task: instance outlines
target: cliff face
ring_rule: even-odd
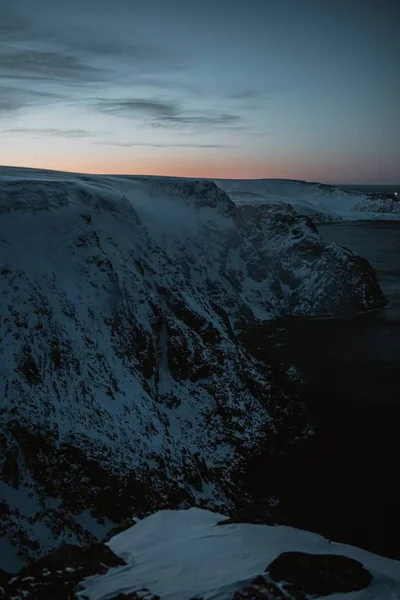
[[[314,222],[334,222],[350,220],[400,220],[400,203],[396,194],[380,193],[373,193],[341,188],[336,186],[304,181],[280,179],[264,179],[260,180],[215,180],[219,187],[227,192],[237,205],[245,204],[280,203],[292,205],[298,213],[312,218]]]
[[[347,315],[384,306],[386,302],[379,285],[375,272],[366,259],[334,243],[328,243],[319,235],[316,227],[308,217],[298,215],[291,206],[277,203],[263,203],[257,205],[245,204],[238,207],[239,223],[242,239],[253,240],[253,250],[247,261],[252,265],[257,265],[256,269],[259,277],[265,277],[273,264],[276,280],[277,299],[274,305],[279,307],[281,315],[313,316],[332,316]]]
[[[160,508],[197,504],[229,509],[243,493],[234,484],[247,459],[267,446],[276,434],[299,435],[306,426],[304,414],[272,367],[252,355],[237,334],[243,329],[290,312],[311,315],[348,312],[380,306],[383,296],[367,262],[321,239],[310,222],[298,217],[291,208],[239,209],[214,183],[157,178],[94,177],[4,169],[0,171],[0,292],[1,478],[4,491],[1,512],[2,545],[5,569],[16,568],[19,558],[11,558],[17,549],[22,557],[40,555],[63,542],[84,543],[102,538],[116,522]]]

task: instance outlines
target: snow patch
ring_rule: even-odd
[[[340,554],[359,560],[374,576],[372,584],[364,590],[354,593],[330,595],[330,599],[382,600],[396,598],[400,591],[400,562],[384,558],[354,547],[330,542],[316,534],[289,527],[241,524],[217,525],[225,516],[196,508],[185,511],[161,511],[141,521],[136,525],[112,538],[107,545],[127,562],[127,566],[110,570],[106,575],[92,577],[85,581],[82,596],[88,595],[91,600],[105,600],[119,593],[128,593],[144,587],[161,596],[165,600],[187,600],[198,596],[206,600],[231,600],[234,591],[249,584],[256,576],[262,574],[270,563],[281,553],[287,551],[299,551],[323,554]]]

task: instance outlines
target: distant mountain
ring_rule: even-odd
[[[0,310],[1,462],[2,500],[0,504],[1,556],[5,570],[16,569],[26,557],[36,557],[65,542],[86,543],[103,538],[109,529],[136,514],[143,515],[160,508],[199,505],[230,510],[247,495],[237,482],[248,458],[270,448],[276,435],[292,441],[307,429],[306,418],[284,375],[276,367],[253,355],[242,334],[284,315],[313,316],[350,314],[376,308],[386,303],[369,262],[353,253],[321,239],[309,218],[299,217],[291,207],[281,203],[238,206],[213,182],[164,178],[91,176],[5,168],[0,169]]]
[[[218,186],[229,194],[233,201],[239,205],[248,203],[252,204],[268,202],[282,202],[292,205],[298,213],[309,216],[316,222],[333,222],[347,220],[400,220],[400,199],[392,192],[373,192],[368,190],[362,191],[341,188],[336,186],[304,181],[279,179],[263,179],[259,180],[215,180]]]

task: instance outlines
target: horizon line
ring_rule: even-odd
[[[330,185],[339,187],[342,186],[400,186],[400,180],[396,182],[387,182],[383,183],[373,182],[374,183],[364,181],[356,182],[352,181],[348,182],[344,181],[325,181],[314,179],[306,179],[291,177],[229,177],[207,176],[193,176],[169,175],[154,173],[115,173],[101,172],[71,171],[67,169],[54,169],[24,166],[20,165],[6,165],[0,164],[0,169],[16,169],[36,171],[41,171],[53,173],[64,173],[73,175],[107,177],[145,177],[179,179],[212,180],[223,180],[227,181],[231,180],[240,181],[278,180],[314,184]]]

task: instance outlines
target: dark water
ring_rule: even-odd
[[[396,191],[400,196],[400,183],[398,184],[386,185],[382,185],[376,184],[378,185],[357,184],[349,185],[351,184],[340,185],[338,186],[344,189],[349,189],[363,192],[368,193],[381,193],[394,194]]]
[[[400,493],[399,489],[400,467],[400,223],[362,222],[319,226],[320,233],[327,239],[352,249],[367,257],[378,273],[382,289],[390,301],[389,307],[381,311],[353,318],[298,322],[282,332],[278,354],[281,360],[295,363],[309,382],[300,389],[316,432],[314,437],[285,454],[262,465],[269,483],[255,483],[255,492],[259,497],[272,490],[281,500],[281,511],[293,525],[317,531],[334,539],[366,548],[375,552],[400,559]]]
[[[354,318],[309,321],[295,325],[286,332],[285,349],[290,357],[306,374],[312,385],[320,389],[325,381],[335,376],[335,388],[334,392],[337,402],[344,402],[349,406],[349,410],[358,410],[358,403],[365,404],[400,406],[400,223],[380,222],[373,221],[319,226],[320,233],[327,240],[334,241],[355,251],[366,257],[376,269],[381,286],[390,303],[386,309]]]

